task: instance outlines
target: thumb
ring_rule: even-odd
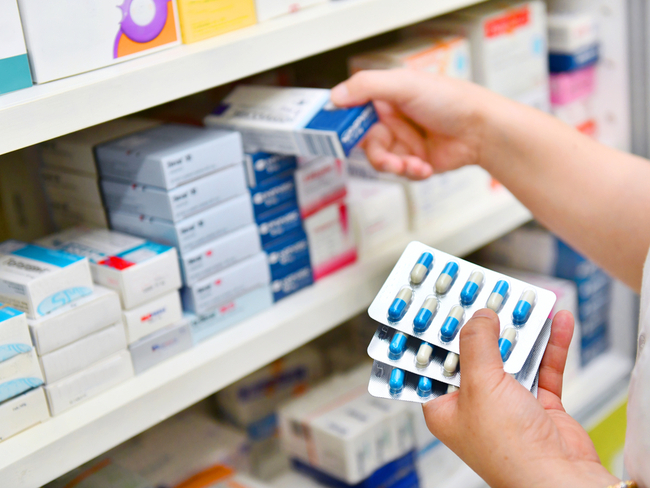
[[[399,105],[407,102],[418,92],[417,87],[419,76],[412,71],[397,69],[393,70],[371,70],[358,72],[347,80],[331,89],[331,100],[335,105],[343,107],[361,105],[373,100],[380,100]]]
[[[498,315],[489,309],[481,309],[465,324],[460,333],[461,388],[461,394],[473,391],[477,388],[485,387],[494,378],[499,381],[504,375],[503,363],[498,346],[500,331]]]

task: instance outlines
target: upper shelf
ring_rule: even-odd
[[[393,0],[338,0],[305,9],[299,12],[190,45],[184,45],[87,73],[21,90],[0,96],[0,155],[9,152],[196,93],[319,53],[477,3],[482,0],[403,0],[397,3]]]

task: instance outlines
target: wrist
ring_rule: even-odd
[[[589,462],[563,461],[554,471],[553,475],[549,477],[548,469],[537,478],[543,482],[535,486],[546,487],[569,486],[573,488],[607,488],[620,482],[621,480],[611,474],[602,464],[594,462]]]

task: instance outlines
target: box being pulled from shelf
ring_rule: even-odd
[[[167,189],[172,189],[219,170],[242,163],[243,159],[241,137],[238,132],[218,130],[179,124],[165,124],[135,133],[97,146],[95,150],[98,168],[102,178],[114,179]]]
[[[182,319],[176,323],[169,325],[141,338],[128,346],[132,360],[135,373],[137,375],[166,360],[189,349],[193,346],[191,331],[189,323]]]
[[[39,355],[44,355],[74,342],[121,320],[121,308],[118,294],[113,290],[96,285],[92,294],[78,299],[67,304],[44,317],[37,319],[27,319],[33,342]]]
[[[56,382],[45,386],[46,393],[51,414],[55,416],[101,393],[126,380],[134,375],[129,352],[124,350],[85,369]]]
[[[261,184],[263,184],[269,179],[293,171],[297,168],[297,161],[296,156],[280,154],[274,154],[262,152],[245,153],[244,162],[248,184],[250,188],[254,188]]]
[[[122,318],[126,332],[128,344],[130,344],[156,331],[179,321],[182,316],[182,310],[179,292],[176,290],[149,301],[130,310],[126,310],[122,312]]]
[[[182,253],[186,253],[200,246],[216,239],[243,226],[254,223],[254,219],[250,197],[247,192],[177,222],[125,212],[109,211],[109,218],[113,229],[163,244],[175,247]]]
[[[119,211],[145,215],[176,222],[186,218],[203,210],[246,192],[246,184],[242,163],[221,170],[168,191],[157,187],[104,179],[101,183],[106,207],[111,211]]]
[[[255,86],[237,86],[205,120],[205,124],[240,131],[246,152],[266,151],[272,153],[312,156],[323,155],[345,158],[367,131],[378,119],[372,104],[344,109],[335,108],[330,101],[330,93],[328,89]]]
[[[0,404],[5,401],[33,388],[43,384],[43,377],[38,358],[34,349],[30,349],[0,363]]]
[[[2,32],[2,39],[0,43],[0,94],[6,93],[32,86],[32,80],[28,57],[18,7],[16,0],[0,0],[0,32]]]
[[[256,20],[254,0],[177,0],[182,37],[185,45],[255,24]]]
[[[29,318],[43,317],[69,302],[93,293],[93,286],[88,259],[75,254],[10,240],[0,244],[0,300],[10,306],[26,313]]]
[[[45,2],[36,0],[18,0],[33,75],[35,82],[42,83],[74,75],[120,62],[179,44],[180,39],[175,0],[163,0],[148,4],[124,3],[119,0],[113,0],[99,4],[79,4],[72,0],[60,0]]]
[[[0,442],[46,420],[50,417],[46,399],[44,391],[42,387],[38,387],[12,399],[0,403]]]
[[[128,310],[180,287],[181,281],[177,254],[174,248],[109,230],[77,227],[44,238],[39,241],[42,245],[88,257],[90,259],[93,278],[95,282],[118,292],[123,308]]]

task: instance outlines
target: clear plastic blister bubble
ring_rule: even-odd
[[[495,309],[499,316],[502,331],[509,327],[517,327],[517,342],[504,364],[505,371],[511,374],[517,374],[526,362],[545,322],[552,310],[556,300],[554,293],[460,259],[417,242],[411,242],[407,247],[369,308],[370,317],[381,324],[388,325],[406,334],[425,341],[437,347],[459,353],[459,331],[477,310],[487,307]],[[413,286],[411,275],[416,264],[424,253],[429,253],[433,256],[430,269],[418,286]],[[410,290],[410,300],[400,317],[394,320],[389,317],[389,311],[398,295],[405,287]],[[524,324],[514,324],[513,312],[528,290],[534,292],[534,300],[529,303],[530,295],[523,298],[532,306],[525,310],[525,304],[521,304],[517,321],[527,314]],[[454,323],[448,323],[443,335],[443,326],[454,306],[462,307],[463,315],[456,328]],[[426,319],[417,317],[426,300],[436,298],[435,313]],[[482,281],[473,295],[467,290],[467,305],[463,305],[462,292],[469,282]],[[482,273],[482,280],[478,279],[476,272]],[[394,317],[398,316],[396,307]]]
[[[407,371],[400,370],[389,365],[374,361],[368,387],[369,393],[373,396],[379,398],[393,399],[418,403],[425,403],[446,393],[448,385],[431,379],[428,385],[420,385],[421,376]],[[396,376],[401,376],[402,380],[401,388],[394,388],[391,384],[391,380],[394,380]],[[426,386],[431,388],[423,391],[419,388],[421,386]],[[401,374],[395,375],[394,370]]]

